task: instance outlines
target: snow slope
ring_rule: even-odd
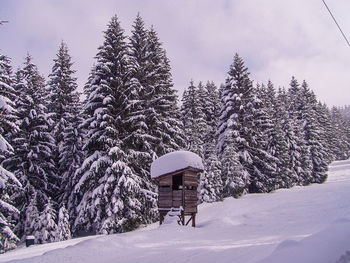
[[[281,190],[268,194],[257,194],[247,195],[239,199],[228,198],[224,202],[200,205],[197,223],[198,228],[182,227],[170,224],[160,227],[156,223],[143,229],[129,233],[106,236],[99,236],[72,240],[52,244],[38,245],[27,248],[23,247],[7,253],[0,255],[0,262],[45,262],[49,263],[74,262],[107,262],[144,262],[196,262],[273,263],[277,262],[320,263],[335,263],[350,250],[350,161],[334,162],[330,168],[328,181],[324,184]]]

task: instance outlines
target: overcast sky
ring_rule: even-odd
[[[0,0],[0,19],[10,21],[0,27],[0,52],[10,57],[15,68],[21,65],[28,51],[32,55],[41,72],[46,76],[50,73],[59,44],[63,40],[67,43],[77,71],[78,83],[81,88],[86,81],[90,70],[93,64],[97,49],[103,42],[103,32],[112,16],[116,14],[128,36],[138,11],[148,27],[154,26],[168,54],[171,64],[175,87],[182,92],[192,78],[196,82],[211,80],[219,85],[225,81],[229,67],[236,52],[243,58],[255,82],[266,82],[270,78],[276,87],[283,86],[287,87],[293,74],[300,82],[305,78],[320,100],[331,106],[350,105],[350,48],[346,43],[324,6],[321,0],[152,0]],[[329,6],[346,35],[350,38],[350,0],[326,0]]]

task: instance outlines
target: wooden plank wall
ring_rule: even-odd
[[[198,212],[197,211],[197,201],[198,201],[197,197],[198,177],[196,173],[190,171],[186,171],[184,174],[184,189],[185,187],[184,194],[184,210],[185,214],[189,214]]]
[[[172,179],[170,175],[169,177],[165,177],[163,178],[159,181],[158,194],[158,207],[161,208],[171,208],[172,206]]]
[[[167,176],[163,178],[159,181],[159,186],[168,186],[166,185],[172,186],[172,176]]]
[[[158,190],[159,194],[158,198],[158,204],[159,208],[165,208],[178,207],[183,206],[186,214],[190,214],[197,213],[197,196],[198,178],[197,174],[191,171],[185,171],[183,174],[183,189],[179,190],[172,190],[172,175],[167,176],[159,180],[159,186]]]
[[[173,207],[177,207],[184,206],[183,201],[183,195],[182,190],[173,190],[172,194],[173,192],[172,201]]]
[[[183,181],[185,186],[197,186],[198,184],[198,178],[196,173],[188,171],[187,170],[184,174],[184,178]]]
[[[185,209],[185,213],[193,213],[197,212],[197,201],[198,203],[197,194],[197,189],[193,189],[195,190],[185,190],[185,206],[184,204]]]

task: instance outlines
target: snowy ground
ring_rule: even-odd
[[[197,228],[168,225],[160,227],[156,224],[151,225],[144,229],[128,233],[106,236],[97,236],[50,244],[32,246],[28,248],[22,247],[4,254],[0,255],[0,262],[31,262],[35,263],[90,262],[133,262],[153,263],[160,262],[195,262],[274,263],[278,262],[319,263],[350,262],[345,259],[339,260],[350,248],[350,161],[334,162],[330,169],[329,178],[326,184],[282,190],[269,194],[260,194],[248,195],[238,199],[228,198],[224,202],[200,205],[197,220]]]

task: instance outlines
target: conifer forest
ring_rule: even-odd
[[[205,169],[200,176],[198,195],[200,202],[218,202],[227,197],[239,197],[248,193],[266,193],[278,189],[326,182],[328,166],[332,161],[348,159],[350,155],[350,106],[330,108],[319,100],[307,82],[291,76],[287,87],[275,87],[272,80],[267,83],[256,83],[251,77],[243,58],[232,49],[232,64],[227,66],[227,78],[220,83],[204,80],[197,82],[190,80],[188,86],[181,97],[177,94],[176,86],[173,82],[169,59],[155,28],[146,25],[139,14],[132,26],[131,35],[126,35],[116,15],[112,17],[103,34],[103,42],[98,49],[90,74],[83,89],[78,89],[72,58],[66,43],[62,41],[52,62],[51,74],[44,77],[38,70],[33,57],[28,54],[19,69],[14,69],[8,56],[0,54],[0,253],[14,248],[28,236],[32,234],[39,243],[55,242],[89,234],[108,234],[126,232],[158,220],[157,199],[157,186],[150,176],[150,165],[156,158],[173,151],[183,149],[194,152],[202,158]]]

